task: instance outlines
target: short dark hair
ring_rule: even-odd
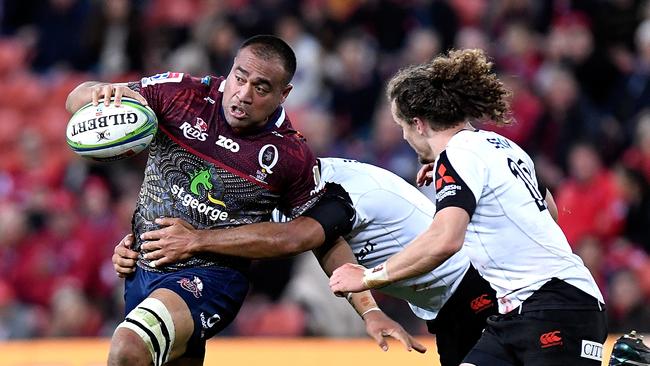
[[[283,67],[287,73],[285,80],[287,84],[290,82],[294,75],[296,70],[296,57],[294,52],[290,46],[283,40],[278,37],[271,35],[256,35],[245,40],[239,48],[239,50],[250,47],[252,53],[265,60],[267,60],[274,58],[280,59]]]
[[[492,64],[480,49],[450,50],[448,55],[439,56],[427,63],[408,67],[399,71],[388,83],[387,94],[389,101],[395,101],[397,117],[411,124],[414,117],[424,118],[434,130],[442,130],[453,127],[470,119],[490,119],[497,124],[505,125],[512,123],[507,99],[511,94],[491,70]]]

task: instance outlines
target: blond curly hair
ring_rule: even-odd
[[[481,49],[450,50],[447,55],[440,56],[425,64],[410,66],[400,70],[388,83],[387,96],[390,102],[395,101],[397,117],[411,124],[416,117],[426,120],[435,131],[444,130],[462,123],[470,119],[489,120],[499,125],[507,125],[512,123],[508,100],[511,94],[492,70],[492,64]]]

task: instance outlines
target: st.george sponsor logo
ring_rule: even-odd
[[[183,122],[179,128],[181,129],[185,138],[192,140],[206,141],[208,135],[206,132],[208,128],[207,124],[204,120],[197,116],[194,126],[193,126],[188,122]]]
[[[189,187],[189,193],[184,188],[174,184],[172,187],[172,195],[176,196],[179,200],[181,205],[194,209],[200,213],[208,216],[211,221],[225,221],[228,217],[228,212],[224,210],[226,206],[225,202],[214,197],[211,192],[214,187],[212,180],[212,174],[208,168],[198,170],[192,174]],[[200,187],[205,192],[209,203],[202,202],[196,197],[201,195]],[[214,207],[211,203],[223,207],[221,208]]]
[[[182,205],[190,208],[195,209],[200,213],[207,215],[212,221],[225,221],[228,217],[228,212],[222,210],[206,203],[205,202],[201,202],[190,193],[186,192],[184,188],[174,184],[172,187],[172,194],[178,197]]]

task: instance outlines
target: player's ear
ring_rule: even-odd
[[[422,135],[426,135],[427,131],[427,127],[428,127],[427,123],[418,117],[414,117],[413,120],[413,122],[415,126],[418,133],[418,134]]]
[[[293,87],[293,85],[291,84],[287,84],[284,88],[281,93],[281,97],[280,104],[284,103],[284,102],[288,96]]]

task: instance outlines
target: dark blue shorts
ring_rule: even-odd
[[[194,323],[194,331],[188,342],[187,350],[184,356],[192,358],[203,358],[205,351],[205,341],[219,332],[232,322],[239,310],[247,294],[249,286],[248,279],[239,271],[228,267],[205,267],[190,268],[168,273],[151,272],[138,267],[134,275],[128,277],[125,282],[125,309],[126,315],[155,290],[161,288],[169,289],[182,297],[190,310]]]

